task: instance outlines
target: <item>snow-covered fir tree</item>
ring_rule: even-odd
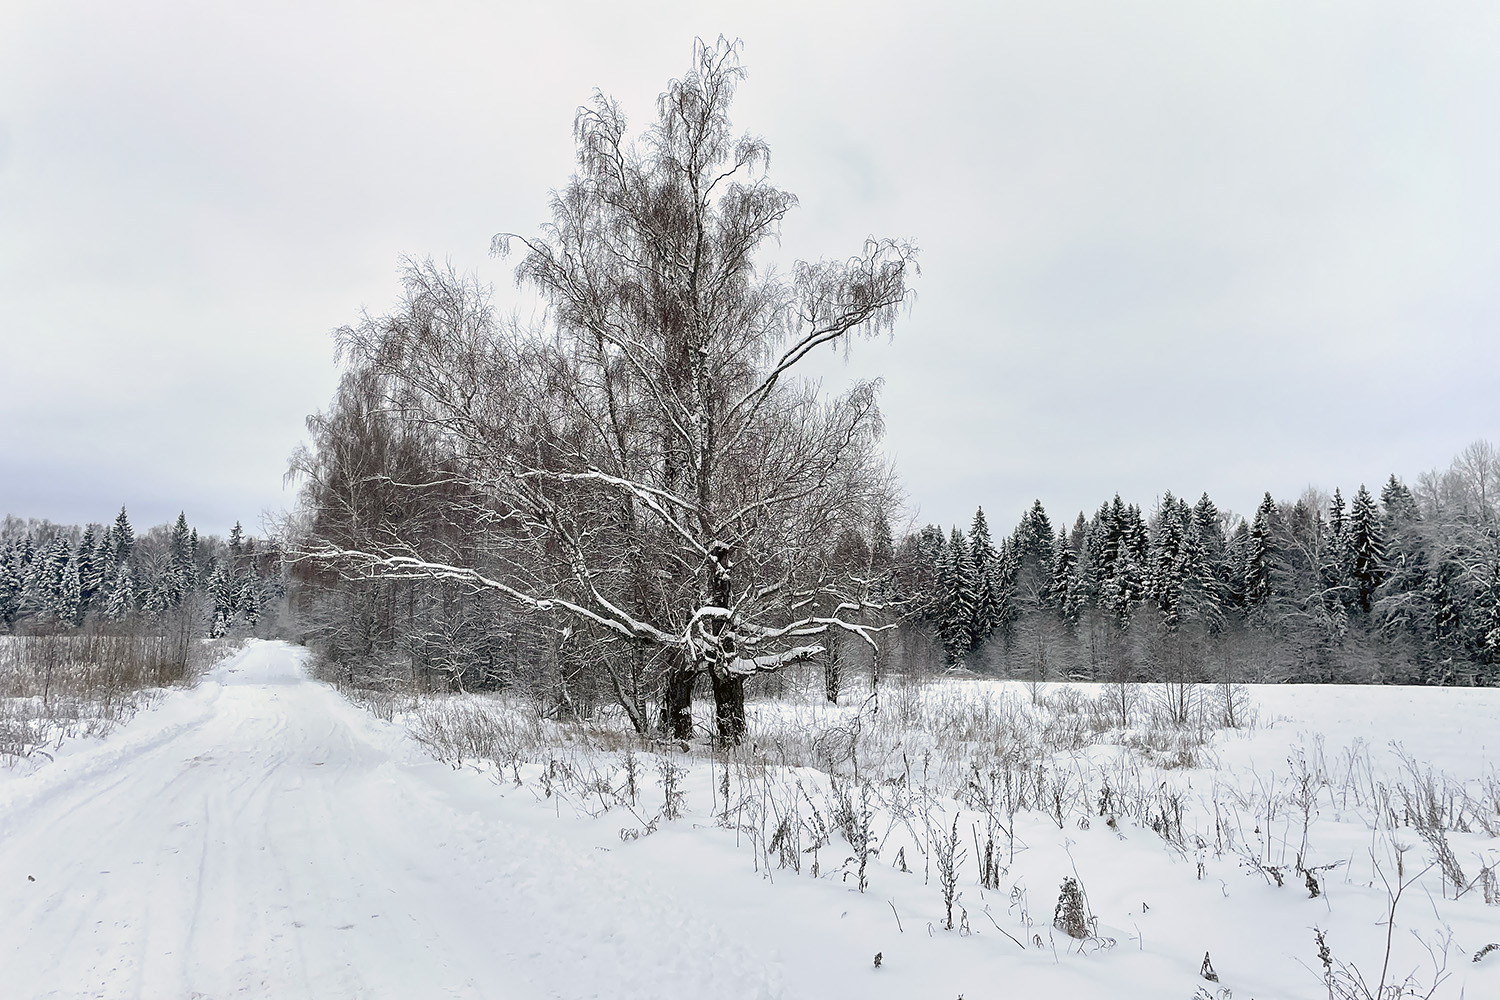
[[[193,588],[196,581],[196,573],[194,559],[194,533],[189,527],[184,513],[180,513],[171,530],[166,564],[159,573],[146,601],[145,610],[155,619],[181,605]]]
[[[228,540],[228,546],[232,570],[239,570],[244,552],[244,539],[243,530],[240,522],[236,521],[231,530]]]
[[[1086,602],[1086,597],[1079,572],[1078,555],[1067,531],[1063,529],[1059,531],[1054,547],[1054,554],[1049,592],[1050,604],[1055,608],[1064,626],[1071,632],[1076,629],[1081,619]]]
[[[80,616],[87,615],[92,601],[100,585],[95,559],[97,548],[97,542],[94,524],[85,527],[73,555],[73,561],[78,570],[80,593]]]
[[[1244,553],[1243,584],[1245,605],[1264,616],[1271,601],[1273,584],[1272,576],[1271,553],[1273,525],[1277,509],[1271,494],[1266,492],[1248,531]]]
[[[1321,604],[1332,614],[1346,610],[1353,598],[1346,573],[1348,536],[1348,521],[1345,502],[1340,489],[1335,488],[1330,502],[1325,539],[1320,551],[1320,576],[1324,594]],[[1343,628],[1346,623],[1340,623],[1339,628]]]
[[[13,629],[22,609],[23,571],[19,547],[15,541],[11,540],[0,546],[0,627],[8,631]]]
[[[938,578],[941,607],[939,637],[949,666],[961,665],[973,647],[972,625],[974,617],[975,597],[973,565],[967,541],[962,531],[955,527],[951,532],[944,550]]]
[[[1395,474],[1391,474],[1381,491],[1380,497],[1387,529],[1391,530],[1420,520],[1420,509],[1411,491]]]
[[[84,613],[81,573],[81,569],[76,560],[70,559],[62,572],[58,587],[53,613],[56,622],[63,627],[70,629],[81,625]]]
[[[33,561],[34,572],[29,576],[27,601],[31,612],[44,620],[55,622],[60,621],[67,607],[64,594],[64,583],[71,561],[71,547],[64,535],[56,534],[39,553]]]
[[[1382,521],[1374,500],[1362,484],[1352,504],[1349,519],[1346,569],[1359,609],[1366,614],[1370,612],[1375,592],[1385,577],[1385,545]]]
[[[128,620],[134,613],[137,607],[136,584],[132,564],[128,561],[119,564],[116,568],[114,577],[109,586],[104,612],[106,620],[117,623]]]
[[[199,570],[200,554],[200,547],[197,529],[192,527],[189,534],[188,554],[186,560],[184,581],[186,590],[191,591],[199,585],[201,575]]]
[[[215,565],[208,579],[208,594],[211,606],[209,637],[219,638],[227,634],[232,628],[239,610],[239,588],[230,568],[228,560],[220,560]]]
[[[1392,474],[1381,491],[1382,522],[1385,558],[1385,578],[1380,587],[1381,600],[1390,606],[1380,615],[1385,621],[1425,612],[1434,640],[1449,645],[1461,636],[1463,629],[1460,609],[1465,565],[1470,559],[1466,546],[1441,531],[1431,532],[1423,522],[1419,507],[1411,491]],[[1412,595],[1420,595],[1421,610],[1406,607]]]
[[[261,615],[263,598],[259,581],[253,573],[246,573],[241,575],[238,593],[235,599],[239,614],[247,626],[253,629],[258,625]]]
[[[1486,579],[1476,594],[1475,634],[1477,650],[1482,668],[1481,683],[1491,686],[1500,686],[1500,548],[1498,546],[1487,567]]]
[[[1204,494],[1191,509],[1183,499],[1178,500],[1179,515],[1184,526],[1182,586],[1180,600],[1182,620],[1197,623],[1211,636],[1220,633],[1225,625],[1222,578],[1222,563],[1224,547],[1222,528],[1212,501]],[[1202,524],[1207,520],[1211,523],[1207,539]],[[1211,519],[1202,516],[1212,510]]]
[[[1049,567],[1054,537],[1050,520],[1041,501],[1036,499],[1018,527],[1016,535],[1018,558],[1024,567],[1032,567],[1042,570]]]
[[[1164,629],[1169,633],[1176,632],[1181,622],[1181,601],[1187,572],[1186,527],[1184,520],[1185,509],[1181,509],[1175,496],[1169,490],[1162,498],[1151,543],[1145,595],[1157,608]]]
[[[1335,487],[1329,506],[1328,522],[1330,549],[1341,554],[1347,540],[1347,528],[1346,505],[1340,489]]]
[[[1049,518],[1040,500],[1036,500],[1022,518],[1010,538],[1012,553],[1015,565],[1015,597],[1019,612],[1027,612],[1047,606],[1049,589],[1051,581],[1054,537]]]
[[[135,535],[125,507],[123,505],[110,530],[110,537],[114,551],[113,565],[118,566],[129,561],[134,551]]]
[[[999,610],[996,580],[997,556],[982,507],[977,509],[971,527],[969,540],[974,606],[971,629],[971,646],[979,648],[994,635],[999,622]]]

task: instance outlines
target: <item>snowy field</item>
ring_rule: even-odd
[[[556,727],[499,698],[456,697],[362,709],[306,676],[302,649],[259,642],[216,667],[195,689],[171,692],[104,739],[68,740],[45,767],[0,772],[0,995],[23,997],[917,997],[1302,998],[1374,996],[1384,973],[1387,996],[1500,997],[1500,950],[1472,960],[1499,936],[1500,784],[1495,768],[1500,690],[1294,687],[1239,691],[1239,729],[1218,729],[1220,691],[1075,688],[961,681],[887,687],[878,698],[836,710],[797,701],[751,702],[751,744],[732,753],[640,746],[610,725]],[[1164,725],[1161,705],[1193,703],[1188,726]],[[1058,904],[1071,877],[1078,911]]]
[[[0,636],[0,766],[14,773],[44,764],[67,740],[101,737],[155,699],[166,686],[186,680],[197,666],[215,662],[237,649],[237,643],[226,640],[200,640],[184,650],[161,637],[91,633],[86,635]]]

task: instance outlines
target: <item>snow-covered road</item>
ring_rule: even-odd
[[[258,642],[219,666],[194,690],[175,693],[105,742],[69,746],[56,762],[0,787],[0,997],[288,998],[393,997],[759,997],[779,993],[763,964],[720,931],[712,918],[626,868],[618,856],[565,843],[505,819],[493,790],[476,775],[451,771],[420,754],[397,730],[370,718],[303,674],[300,649]]]

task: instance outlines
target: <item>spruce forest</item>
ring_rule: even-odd
[[[87,630],[168,632],[192,639],[220,638],[232,632],[255,634],[270,625],[261,620],[268,605],[273,616],[283,595],[281,555],[277,549],[245,533],[237,522],[226,541],[215,536],[201,537],[182,514],[172,525],[156,526],[138,537],[123,506],[111,524],[67,525],[8,516],[0,526],[0,628],[17,635],[68,634]]]

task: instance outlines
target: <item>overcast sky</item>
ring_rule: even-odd
[[[527,305],[488,243],[498,231],[533,232],[546,217],[545,196],[572,172],[572,113],[599,87],[644,123],[666,81],[689,68],[692,37],[742,37],[748,76],[732,113],[737,127],[764,135],[773,150],[772,179],[802,198],[783,235],[788,254],[842,257],[869,235],[913,237],[923,249],[915,303],[891,341],[858,345],[849,363],[819,359],[830,381],[882,374],[889,449],[921,521],[967,522],[978,503],[1006,530],[1035,497],[1060,521],[1119,493],[1148,507],[1166,489],[1248,513],[1265,489],[1280,497],[1443,467],[1470,440],[1500,440],[1500,12],[1498,4],[1056,0],[943,6],[896,3],[616,4],[2,1],[0,34],[0,512],[71,522],[108,519],[124,503],[140,527],[186,513],[206,532],[292,504],[281,477],[308,414],[326,405],[336,380],[330,329],[393,303],[400,254],[443,256],[493,282],[501,302]]]

